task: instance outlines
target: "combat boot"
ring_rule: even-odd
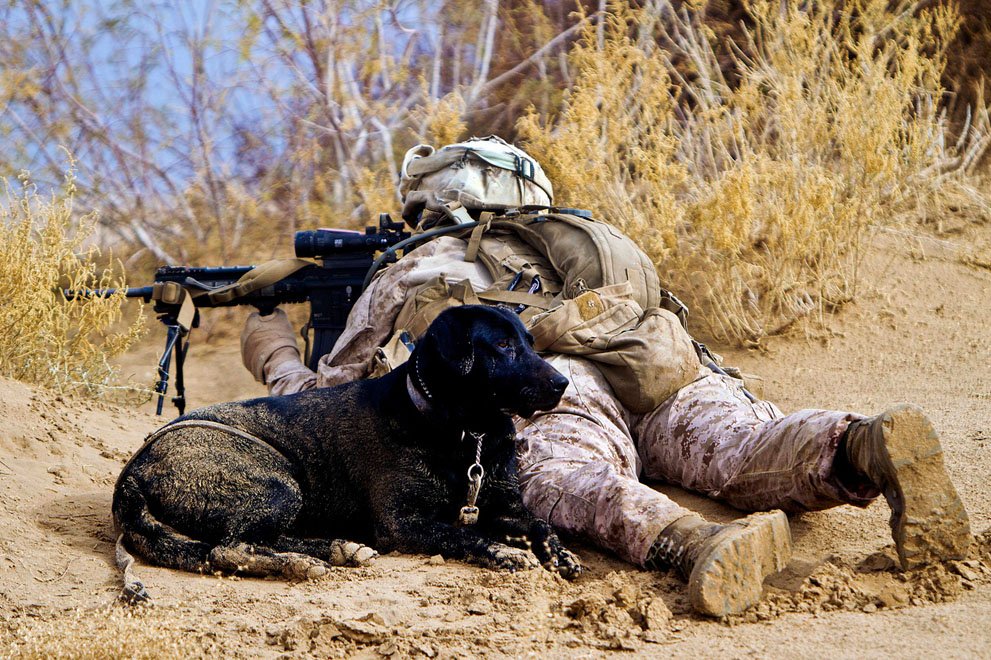
[[[839,449],[857,476],[868,481],[882,492],[891,510],[890,525],[902,569],[907,570],[935,561],[965,558],[971,539],[968,515],[945,469],[940,441],[931,423],[918,407],[902,404],[875,417],[852,422]]]
[[[668,525],[660,534],[652,546],[645,563],[648,568],[674,567],[687,579],[689,600],[694,610],[702,614],[719,617],[742,612],[760,600],[765,577],[784,568],[791,555],[791,537],[787,518],[781,510],[771,512],[754,514],[728,524],[714,524],[696,516],[683,517]]]

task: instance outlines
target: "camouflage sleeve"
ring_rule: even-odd
[[[480,263],[464,262],[466,243],[460,239],[441,237],[415,249],[385,270],[380,272],[359,298],[350,314],[346,328],[332,352],[321,359],[318,369],[316,386],[321,387],[332,386],[369,376],[375,351],[387,342],[393,333],[395,321],[411,291],[440,274],[453,284],[468,278],[479,291],[491,285],[491,278]]]
[[[274,396],[286,395],[310,389],[316,386],[317,380],[317,375],[303,364],[298,350],[294,348],[282,348],[272,354],[265,366],[265,381],[268,386],[270,394]]]

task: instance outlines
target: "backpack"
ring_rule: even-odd
[[[611,225],[592,218],[590,212],[573,209],[551,209],[550,213],[527,213],[484,217],[468,237],[467,261],[478,259],[486,266],[497,285],[506,280],[506,272],[514,273],[519,270],[519,250],[512,250],[512,244],[522,242],[528,252],[543,258],[543,268],[555,274],[555,280],[560,282],[558,300],[573,298],[583,291],[626,282],[630,282],[633,298],[644,308],[660,306],[665,295],[653,263],[634,241]],[[508,239],[514,236],[518,241]]]
[[[478,211],[478,225],[450,234],[468,242],[464,260],[483,264],[494,283],[484,291],[475,291],[468,280],[452,285],[440,277],[425,283],[410,295],[397,318],[392,339],[377,352],[373,372],[380,375],[408,359],[413,342],[443,309],[456,305],[478,303],[508,305],[516,311],[534,337],[536,349],[586,357],[596,362],[621,402],[632,412],[645,413],[699,375],[700,358],[685,328],[687,309],[677,298],[662,288],[653,263],[635,242],[610,224],[594,219],[588,211],[550,207],[554,193],[539,164],[522,151],[492,135],[444,147],[438,151],[421,144],[407,152],[402,168],[403,218],[414,226],[425,208],[462,224],[472,220],[466,209]]]
[[[464,304],[501,304],[513,307],[532,334],[536,350],[583,356],[596,362],[622,404],[634,413],[646,413],[700,375],[701,364],[692,340],[683,326],[688,310],[672,295],[661,288],[653,264],[631,239],[607,224],[573,212],[495,216],[486,213],[478,225],[460,235],[467,243],[465,260],[481,262],[495,282],[484,291],[475,291],[468,280],[451,285],[440,276],[423,284],[409,296],[395,323],[392,339],[376,355],[373,373],[378,376],[408,359],[413,342],[446,307]]]

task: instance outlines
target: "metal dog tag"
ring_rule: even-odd
[[[476,504],[484,476],[484,469],[480,462],[483,436],[478,436],[478,442],[476,452],[476,461],[468,468],[467,475],[469,484],[467,496],[465,505],[460,510],[458,521],[458,526],[469,526],[477,523],[479,516],[479,510]]]

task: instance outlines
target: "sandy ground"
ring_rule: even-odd
[[[831,321],[829,334],[773,339],[765,352],[724,351],[727,362],[763,376],[764,395],[788,411],[806,407],[828,407],[873,413],[901,400],[923,404],[942,434],[947,463],[969,511],[977,540],[968,560],[902,575],[895,567],[883,501],[863,510],[847,507],[792,518],[795,557],[784,572],[767,580],[764,601],[745,615],[720,623],[690,614],[681,584],[672,573],[647,573],[569,538],[589,570],[571,584],[543,570],[511,575],[421,556],[383,556],[367,569],[334,569],[328,579],[299,583],[191,574],[142,565],[138,571],[156,599],[154,609],[133,614],[115,602],[120,580],[112,562],[111,490],[119,469],[149,431],[161,424],[147,403],[139,410],[63,398],[0,379],[0,655],[60,655],[153,657],[218,654],[257,657],[505,656],[589,657],[611,652],[668,657],[991,657],[991,534],[991,487],[986,476],[991,469],[991,268],[962,262],[959,245],[991,256],[991,224],[964,225],[956,235],[937,240],[886,233],[867,266],[869,289]],[[193,348],[187,378],[192,406],[263,393],[240,366],[236,346],[224,344]],[[127,372],[146,383],[154,372],[158,342],[154,336],[124,362]],[[721,521],[738,513],[670,486],[656,485],[677,500]]]

